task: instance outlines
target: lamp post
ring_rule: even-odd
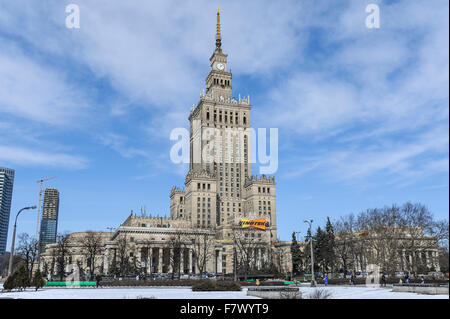
[[[315,282],[314,265],[313,247],[312,230],[311,231],[313,221],[312,219],[310,220],[304,220],[305,223],[309,224],[310,243],[311,253],[311,287],[313,287],[315,286]]]
[[[36,209],[38,207],[34,206],[29,206],[31,207],[25,207],[20,210],[19,211],[16,216],[14,226],[13,235],[12,239],[11,250],[10,254],[8,272],[8,276],[12,274],[13,273],[12,269],[13,265],[14,253],[15,239],[16,231],[17,219],[20,213],[24,210],[32,209]]]

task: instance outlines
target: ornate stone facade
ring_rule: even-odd
[[[190,127],[190,167],[184,183],[184,187],[173,187],[170,192],[170,218],[152,217],[138,217],[131,214],[117,230],[106,240],[103,232],[102,257],[96,260],[96,269],[102,269],[105,274],[114,272],[111,267],[116,268],[121,248],[121,239],[126,238],[127,257],[134,260],[142,271],[148,273],[174,273],[173,265],[178,265],[182,273],[208,272],[229,274],[234,272],[238,264],[246,263],[246,267],[253,270],[262,270],[270,265],[277,265],[282,272],[291,269],[290,249],[277,239],[275,177],[257,177],[251,175],[250,146],[250,98],[233,97],[232,88],[232,75],[227,68],[227,55],[223,53],[221,46],[220,17],[218,12],[216,47],[210,59],[211,70],[206,78],[206,87],[201,94],[197,106],[192,108],[189,115]],[[241,218],[252,219],[265,219],[266,230],[250,228],[244,230],[240,224]],[[198,261],[202,253],[208,255],[204,270]],[[43,257],[47,260],[51,259],[53,245]],[[81,247],[81,243],[74,243],[74,251]],[[180,257],[174,258],[174,252]]]

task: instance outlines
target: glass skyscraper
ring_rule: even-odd
[[[7,242],[10,214],[13,189],[14,178],[15,170],[11,169],[0,167],[0,255],[4,254],[6,250],[6,246]]]
[[[45,251],[45,246],[50,243],[54,243],[56,240],[57,228],[57,224],[59,208],[59,191],[54,188],[46,188],[44,196],[44,200],[42,210],[42,217],[40,233],[40,251],[43,252]]]

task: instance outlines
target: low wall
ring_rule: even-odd
[[[449,287],[447,286],[430,285],[424,284],[395,284],[394,283],[392,292],[408,292],[421,294],[438,295],[444,294],[448,295],[449,293]]]
[[[299,290],[299,288],[289,287],[252,287],[247,289],[247,295],[257,297],[264,299],[302,299],[302,294]]]

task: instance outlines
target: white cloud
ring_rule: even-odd
[[[0,160],[9,163],[13,163],[14,165],[27,166],[53,167],[56,168],[73,169],[77,170],[86,168],[88,164],[88,160],[83,157],[60,153],[52,152],[44,152],[39,150],[19,147],[11,146],[4,146],[0,145]]]
[[[75,121],[80,114],[82,109],[87,107],[79,90],[65,80],[62,74],[56,71],[51,67],[41,65],[37,62],[24,55],[22,51],[7,41],[0,39],[0,44],[3,48],[0,52],[0,114],[10,114],[19,117],[56,126],[65,125],[71,121]]]
[[[351,157],[357,168],[349,173],[364,176],[380,170],[405,174],[428,166],[423,164],[417,169],[416,157],[426,155],[430,163],[439,162],[442,154],[429,146],[417,150],[408,138],[396,140],[396,136],[418,136],[431,132],[438,141],[444,139],[445,130],[433,131],[432,127],[448,121],[448,2],[444,0],[429,1],[420,3],[403,0],[395,3],[381,2],[381,30],[370,30],[365,27],[365,6],[372,1],[345,1],[341,2],[319,1],[244,1],[231,1],[221,4],[224,51],[230,54],[229,62],[234,74],[246,75],[274,89],[256,93],[266,98],[267,105],[255,105],[257,122],[289,132],[290,143],[314,136],[318,147],[327,142],[332,155],[327,158],[304,150],[307,156],[318,160],[303,171],[327,164],[339,169],[340,161]],[[89,70],[95,78],[108,83],[118,94],[120,101],[106,105],[105,122],[108,116],[119,118],[138,107],[150,110],[147,127],[141,124],[136,128],[150,136],[149,143],[136,143],[132,146],[106,132],[103,144],[114,149],[127,158],[138,156],[148,158],[148,153],[143,150],[156,140],[167,138],[171,128],[186,125],[190,106],[196,102],[208,69],[208,59],[214,48],[215,4],[205,0],[197,2],[140,2],[99,0],[95,1],[79,1],[81,12],[81,29],[69,30],[64,27],[64,3],[30,6],[24,6],[17,2],[7,2],[0,16],[0,29],[21,40],[41,54],[74,61],[74,70],[78,65]],[[66,80],[63,73],[39,64],[32,56],[0,53],[0,69],[3,64],[3,83],[12,78],[21,87],[14,87],[12,93],[1,91],[0,99],[6,95],[2,111],[40,121],[54,122],[58,119],[73,118],[73,114],[93,115],[90,108],[82,108],[83,99]],[[233,91],[247,94],[247,86]],[[61,99],[71,92],[70,102]],[[323,51],[314,49],[318,41]],[[30,92],[43,92],[34,97]],[[6,71],[14,76],[4,77]]]
[[[288,176],[296,176],[318,170],[341,180],[359,179],[378,173],[397,181],[416,180],[421,177],[448,172],[448,105],[449,101],[448,20],[448,2],[438,1],[423,3],[400,1],[395,4],[381,3],[382,24],[380,30],[366,29],[364,23],[366,2],[349,2],[349,6],[340,11],[334,25],[327,22],[320,25],[324,32],[322,43],[324,48],[330,47],[327,57],[302,70],[296,70],[269,92],[269,98],[258,121],[268,125],[280,127],[283,135],[288,137],[288,143],[301,150],[302,160],[297,161],[301,154],[292,151],[285,154],[294,159]],[[308,149],[301,149],[307,140]]]
[[[296,159],[298,167],[292,166],[292,170],[286,173],[286,177],[296,177],[314,170],[320,171],[323,176],[331,176],[336,180],[350,182],[358,182],[362,179],[372,177],[379,172],[385,175],[389,182],[402,184],[414,182],[423,177],[435,174],[448,173],[449,168],[448,151],[449,143],[448,128],[442,125],[412,138],[408,141],[382,140],[369,146],[353,144],[349,147],[335,150],[331,149],[324,149],[315,152],[314,156],[301,156]]]

